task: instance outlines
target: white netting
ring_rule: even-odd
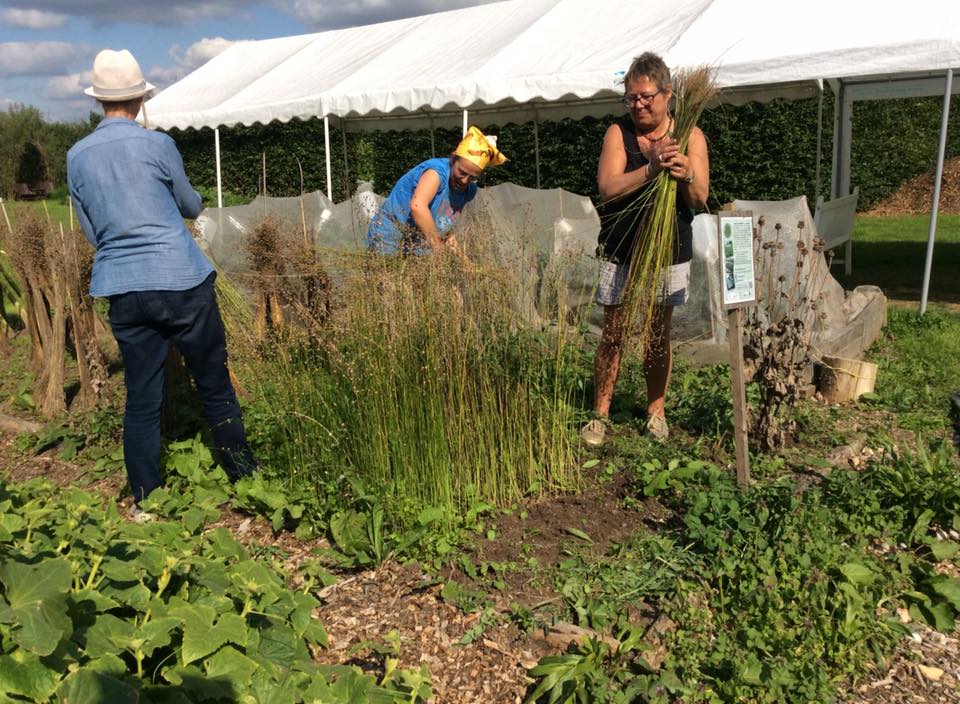
[[[468,253],[481,233],[488,243],[481,253],[497,260],[490,263],[514,274],[522,309],[532,323],[554,320],[561,310],[566,317],[584,316],[594,328],[603,318],[591,303],[598,267],[594,254],[600,222],[590,199],[560,189],[536,190],[508,183],[482,189],[454,231]],[[197,220],[202,245],[221,270],[242,287],[253,272],[244,238],[269,214],[289,233],[302,233],[319,253],[362,252],[367,225],[382,198],[373,193],[369,183],[361,183],[352,199],[334,205],[319,191],[292,198],[259,197],[248,205],[205,210]],[[726,347],[726,315],[720,306],[720,284],[715,215],[698,215],[694,221],[694,255],[689,302],[674,312],[673,339],[707,349],[706,358],[722,358]],[[882,324],[885,299],[877,287],[861,287],[848,296],[830,273],[822,255],[811,258],[817,274],[808,279],[821,289],[822,301],[814,341],[818,352],[857,357],[875,338]],[[763,215],[762,237],[777,237],[784,243],[777,267],[793,268],[797,239],[802,236],[810,247],[815,230],[805,197],[784,201],[736,201],[734,208],[753,212],[755,225]],[[765,281],[758,280],[758,295],[765,296]],[[329,272],[335,286],[339,278],[335,270]]]

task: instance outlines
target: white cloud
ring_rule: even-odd
[[[497,0],[355,0],[351,2],[339,2],[335,0],[279,0],[282,6],[290,13],[307,24],[317,28],[337,28],[374,23],[485,4]]]
[[[178,45],[170,48],[170,55],[179,67],[192,71],[216,56],[236,42],[222,37],[214,37],[212,38],[202,38],[190,46],[181,54]]]
[[[83,91],[92,84],[92,71],[88,70],[80,72],[48,78],[44,92],[45,97],[58,100],[77,100],[81,97],[85,97]]]
[[[0,12],[0,23],[27,29],[51,29],[63,26],[67,20],[67,16],[63,14],[33,9],[11,8]]]
[[[0,75],[5,77],[18,76],[52,76],[61,73],[67,66],[80,59],[89,57],[93,51],[85,45],[54,41],[40,41],[36,42],[10,42],[0,43]]]
[[[168,67],[160,66],[151,67],[146,73],[146,78],[160,89],[165,88],[198,68],[236,42],[222,37],[202,38],[183,50],[177,45],[172,46],[168,52],[174,64]]]
[[[248,7],[259,4],[262,0],[165,0],[161,2],[132,2],[128,0],[35,0],[28,2],[21,0],[9,0],[6,4],[25,9],[31,9],[92,19],[103,22],[134,22],[168,24],[186,24],[206,19],[231,16]]]
[[[99,109],[94,100],[83,93],[84,89],[91,85],[92,79],[92,71],[87,70],[48,78],[42,92],[44,109],[49,119],[58,120],[74,120]]]

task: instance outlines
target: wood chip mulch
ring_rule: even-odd
[[[931,170],[910,179],[902,185],[892,194],[864,214],[873,216],[908,215],[924,215],[930,212],[935,171]],[[960,156],[945,160],[942,177],[939,207],[940,214],[960,214]]]
[[[382,669],[382,658],[363,643],[388,643],[387,633],[399,632],[401,645],[400,666],[408,668],[428,667],[434,694],[433,701],[442,704],[521,703],[528,684],[525,668],[533,665],[541,654],[536,642],[525,639],[513,625],[501,622],[489,626],[468,643],[461,644],[461,639],[479,623],[480,614],[466,614],[440,597],[441,585],[435,583],[415,565],[402,566],[387,562],[377,569],[348,577],[321,592],[324,602],[318,614],[329,635],[330,648],[316,652],[317,661],[333,664],[354,664],[374,672]]]
[[[955,631],[951,636],[924,628],[915,631],[912,637],[903,638],[889,669],[852,687],[847,691],[841,693],[841,701],[851,704],[930,704],[944,702],[960,702],[960,630]]]

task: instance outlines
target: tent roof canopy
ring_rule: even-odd
[[[960,4],[952,0],[914,0],[908,13],[895,5],[859,1],[810,0],[794,5],[753,0],[676,0],[672,4],[645,0],[508,0],[474,7],[359,27],[259,41],[240,41],[148,102],[150,125],[161,128],[215,127],[327,116],[347,119],[352,129],[412,128],[459,124],[462,109],[483,113],[486,122],[521,122],[534,118],[600,116],[619,110],[620,78],[635,54],[646,49],[661,54],[672,68],[714,65],[726,102],[813,95],[820,80],[857,76],[861,80],[887,80],[894,76],[919,76],[960,66]]]

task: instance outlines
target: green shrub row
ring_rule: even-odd
[[[706,113],[701,123],[710,143],[712,166],[712,207],[737,198],[778,199],[805,193],[810,199],[829,190],[832,147],[833,99],[828,89],[824,99],[820,189],[816,185],[817,99],[720,106]],[[934,166],[942,103],[940,98],[856,102],[853,115],[852,183],[860,186],[861,208],[869,208],[895,190],[903,181]],[[266,162],[266,191],[271,195],[289,196],[301,190],[326,189],[323,125],[320,119],[221,129],[222,173],[228,202],[251,198],[263,190],[264,157]],[[67,149],[100,121],[95,113],[86,121],[47,123],[33,106],[15,106],[0,114],[0,195],[9,196],[13,181],[22,180],[26,166],[34,181],[46,176],[59,185],[65,181]],[[400,175],[415,164],[433,155],[429,130],[347,134],[345,164],[343,135],[333,128],[330,138],[335,201],[345,198],[357,179],[372,180],[378,192],[387,192]],[[538,127],[541,156],[540,183],[543,188],[559,187],[596,197],[595,170],[604,131],[614,116],[547,122]],[[482,129],[499,135],[500,145],[511,161],[486,175],[486,184],[510,181],[532,187],[537,185],[533,124],[483,125]],[[216,199],[213,130],[171,131],[182,151],[188,175],[211,205]],[[948,156],[960,155],[960,104],[954,96],[947,145]],[[437,129],[433,139],[437,156],[453,149],[458,141],[459,130]],[[46,161],[35,165],[37,150],[35,144]]]

